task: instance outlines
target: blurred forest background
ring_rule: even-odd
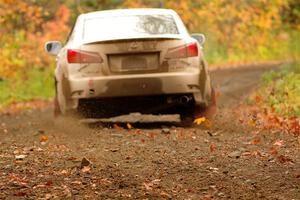
[[[49,40],[58,40],[64,42],[77,16],[81,13],[108,9],[127,8],[153,7],[174,9],[182,18],[191,33],[202,32],[208,37],[205,46],[206,57],[209,64],[237,64],[289,60],[297,60],[300,56],[300,0],[294,0],[134,0],[21,0],[0,0],[0,106],[22,101],[26,101],[34,99],[48,99],[52,97],[54,92],[53,83],[53,72],[55,64],[55,59],[44,52],[44,43]]]

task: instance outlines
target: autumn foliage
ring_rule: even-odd
[[[1,50],[0,55],[1,62],[0,67],[0,77],[4,78],[13,76],[18,72],[28,71],[33,68],[49,67],[53,65],[53,59],[46,54],[43,48],[46,41],[53,39],[63,40],[69,31],[69,27],[67,24],[68,20],[69,22],[70,10],[64,5],[57,7],[57,11],[49,18],[50,13],[46,10],[48,9],[37,4],[25,1],[11,0],[0,0],[0,14],[1,12],[0,25],[1,29],[0,40],[3,41],[0,45]],[[49,17],[48,21],[45,19]]]
[[[260,0],[247,1],[209,0],[116,0],[112,1],[106,0],[88,0],[82,1],[66,0],[56,1],[38,0],[0,0],[0,90],[5,90],[0,95],[0,102],[7,103],[32,99],[43,97],[48,98],[53,95],[53,88],[48,86],[53,85],[53,71],[55,59],[44,52],[44,42],[51,40],[56,40],[64,42],[77,16],[82,13],[99,10],[111,9],[153,7],[174,9],[181,17],[191,33],[205,33],[207,41],[204,47],[206,58],[209,64],[239,64],[265,61],[298,59],[300,54],[300,4],[298,0],[276,0],[272,1]]]
[[[33,67],[48,67],[53,65],[53,59],[45,54],[43,50],[44,42],[48,40],[57,40],[64,41],[76,16],[82,12],[107,9],[120,8],[163,7],[176,10],[183,20],[191,32],[202,32],[206,34],[208,38],[207,56],[209,61],[215,63],[225,62],[228,63],[245,62],[257,60],[280,59],[289,59],[291,56],[291,50],[294,50],[290,44],[293,38],[288,30],[295,29],[296,35],[300,32],[299,11],[297,1],[291,0],[275,0],[271,3],[265,0],[245,1],[209,0],[179,0],[151,1],[141,0],[131,1],[127,0],[121,1],[99,1],[95,0],[83,1],[79,4],[74,1],[64,0],[62,4],[44,1],[36,1],[0,0],[0,10],[1,16],[0,20],[1,36],[0,53],[1,64],[0,69],[0,77],[4,78],[13,76],[16,72]]]

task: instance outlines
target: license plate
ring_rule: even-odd
[[[127,57],[123,59],[122,60],[122,70],[138,70],[147,69],[148,67],[147,59],[143,57],[135,56],[129,56],[131,57]]]
[[[114,72],[138,71],[145,70],[154,70],[158,68],[159,62],[159,58],[158,53],[146,53],[144,54],[139,54],[119,55],[110,55],[109,58],[109,63],[110,69]]]

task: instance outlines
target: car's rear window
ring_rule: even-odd
[[[87,41],[97,41],[115,39],[131,38],[140,37],[144,37],[156,35],[175,35],[179,34],[176,24],[172,15],[137,15],[135,16],[117,16],[111,17],[93,18],[85,20],[84,26],[84,30],[83,39]]]

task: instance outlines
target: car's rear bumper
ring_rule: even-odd
[[[199,73],[194,73],[183,72],[179,73],[168,73],[135,75],[127,76],[122,75],[118,76],[112,76],[104,77],[106,76],[96,77],[69,77],[70,90],[71,98],[74,99],[91,98],[112,97],[135,96],[155,95],[166,94],[200,93],[201,93],[201,87],[199,84]]]

